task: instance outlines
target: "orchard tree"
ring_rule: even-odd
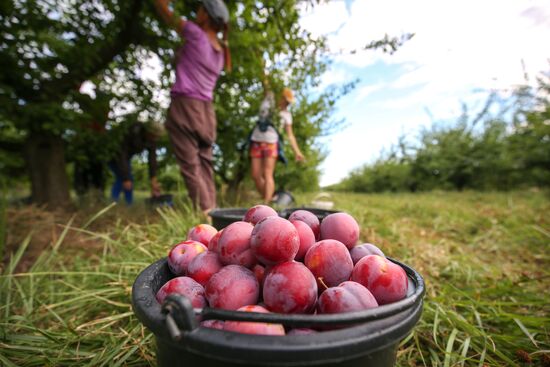
[[[98,90],[111,96],[107,129],[133,119],[163,121],[173,77],[173,62],[175,51],[183,43],[177,34],[160,21],[150,0],[5,0],[0,6],[0,143],[4,149],[23,152],[32,190],[32,201],[53,206],[69,204],[69,181],[66,170],[67,149],[79,134],[83,134],[82,121],[89,118],[88,113],[79,103],[78,90],[84,81],[93,80]],[[332,120],[331,113],[337,98],[353,87],[353,82],[323,91],[318,90],[321,75],[329,68],[330,54],[323,38],[315,38],[300,26],[299,13],[304,6],[315,6],[317,1],[227,1],[231,16],[229,41],[235,69],[230,73],[222,73],[215,94],[215,103],[218,122],[218,138],[215,150],[215,168],[218,180],[235,189],[246,175],[248,162],[243,146],[252,127],[263,94],[261,81],[265,71],[275,93],[287,85],[296,92],[298,103],[294,108],[296,138],[308,159],[300,168],[291,162],[286,170],[279,170],[280,179],[294,188],[317,184],[319,176],[318,167],[324,154],[317,138],[338,128],[340,122]],[[365,49],[380,48],[392,52],[401,41],[387,37],[379,41],[365,40]],[[175,2],[175,10],[179,15],[194,18],[196,1]],[[159,75],[149,76],[151,63],[160,70]],[[101,150],[109,146],[101,144]]]
[[[32,200],[37,203],[55,206],[69,204],[69,181],[66,174],[64,137],[68,129],[74,128],[80,111],[70,107],[70,95],[77,91],[82,82],[109,68],[114,60],[127,52],[130,45],[139,43],[143,27],[141,19],[144,6],[144,0],[103,2],[99,1],[11,1],[2,1],[0,17],[0,120],[2,131],[8,128],[17,130],[20,149],[24,154],[32,189]]]

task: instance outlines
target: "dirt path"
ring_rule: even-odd
[[[77,251],[84,247],[91,250],[103,248],[101,241],[90,235],[74,229],[80,229],[104,207],[89,208],[77,211],[50,211],[34,206],[15,206],[6,208],[6,238],[0,266],[0,273],[9,262],[10,258],[30,235],[30,242],[21,260],[16,268],[16,272],[24,272],[28,270],[44,250],[53,247],[58,241],[70,222],[70,228],[67,232],[63,242],[64,251]],[[87,230],[95,232],[108,232],[110,228],[118,224],[131,222],[138,223],[154,221],[157,216],[155,212],[139,206],[131,209],[116,207],[112,208],[102,215],[87,227]],[[95,251],[78,251],[78,254],[91,253]]]

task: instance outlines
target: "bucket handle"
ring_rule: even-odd
[[[377,320],[377,319],[389,317],[412,308],[422,303],[423,285],[414,296],[392,304],[389,304],[366,310],[346,313],[317,315],[288,314],[244,312],[208,308],[198,309],[193,308],[190,301],[185,296],[174,294],[168,296],[162,307],[163,312],[166,316],[166,324],[170,335],[175,342],[181,340],[184,334],[192,331],[198,327],[197,317],[201,320],[217,319],[222,320],[279,323],[287,326],[298,327],[327,326],[340,326],[358,324]]]
[[[287,326],[298,327],[349,325],[373,321],[382,318],[390,317],[422,303],[422,299],[425,292],[425,286],[423,278],[409,267],[392,259],[387,258],[393,262],[403,267],[412,282],[417,283],[414,292],[405,299],[392,303],[365,310],[345,313],[315,315],[242,312],[211,308],[194,309],[191,302],[186,296],[175,294],[169,294],[162,305],[162,313],[166,315],[166,323],[170,336],[176,341],[181,340],[184,334],[192,331],[198,327],[198,321],[213,319],[237,321],[260,322],[279,323]]]
[[[198,325],[193,307],[190,300],[186,297],[178,294],[169,294],[163,303],[162,308],[162,313],[165,314],[167,328],[170,335],[174,341],[178,341],[182,339],[183,335],[182,331],[187,332],[194,330]]]

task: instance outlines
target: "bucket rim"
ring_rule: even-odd
[[[238,320],[249,320],[253,317],[255,322],[264,322],[281,323],[286,325],[291,324],[305,327],[309,324],[313,325],[328,324],[335,322],[346,324],[362,323],[392,316],[398,313],[411,308],[420,303],[425,293],[425,285],[423,277],[411,267],[387,256],[387,259],[400,266],[405,270],[408,280],[413,283],[415,290],[403,299],[392,303],[365,310],[345,313],[316,315],[304,314],[258,313],[226,310],[210,308],[203,309],[204,320],[213,319]],[[154,289],[147,283],[151,281],[151,273],[156,273],[162,268],[167,268],[167,256],[146,267],[137,277],[132,288],[132,304],[134,311],[142,323],[152,330],[156,330],[164,326],[165,318],[161,311],[161,305],[157,302]],[[149,312],[143,312],[142,305],[146,305]]]

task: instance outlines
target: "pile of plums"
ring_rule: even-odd
[[[247,312],[295,314],[331,314],[364,310],[397,301],[406,297],[408,285],[406,273],[401,267],[386,259],[382,251],[371,243],[358,244],[359,236],[359,225],[351,215],[341,212],[329,214],[321,222],[316,215],[306,210],[297,210],[291,213],[288,219],[281,218],[273,208],[265,205],[258,205],[248,209],[241,221],[237,221],[218,231],[211,225],[199,224],[189,230],[186,240],[172,247],[168,255],[168,265],[175,277],[163,285],[155,296],[161,304],[168,294],[177,293],[188,297],[195,308],[209,307]],[[277,335],[311,333],[317,331],[308,329],[298,329],[286,330],[282,325],[268,323],[212,320],[202,321],[201,326],[251,334]]]

